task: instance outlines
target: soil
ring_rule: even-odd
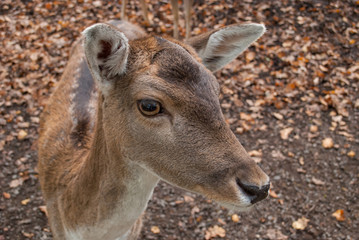
[[[241,143],[270,177],[272,183],[270,196],[247,212],[239,213],[223,208],[205,197],[176,188],[164,182],[158,184],[146,211],[140,239],[359,239],[359,33],[359,2],[354,0],[340,1],[258,1],[254,0],[236,1],[195,1],[192,11],[192,35],[237,22],[253,22],[264,23],[267,27],[267,33],[236,60],[216,74],[222,88],[220,97],[225,117]],[[52,239],[51,234],[43,208],[44,204],[40,190],[36,166],[37,158],[37,138],[39,115],[61,74],[68,58],[71,45],[85,27],[95,22],[102,22],[120,17],[121,1],[79,1],[75,4],[70,1],[15,1],[5,0],[0,3],[0,39],[1,46],[0,87],[0,240],[31,239]],[[127,7],[129,21],[134,22],[157,34],[172,34],[171,8],[168,2],[150,1],[149,10],[153,21],[151,25],[144,23],[138,1],[131,1]],[[181,33],[183,37],[185,31],[182,26]],[[182,10],[179,17],[185,18]]]

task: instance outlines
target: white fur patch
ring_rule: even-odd
[[[131,229],[147,207],[147,204],[152,195],[154,187],[157,186],[158,178],[137,165],[133,164],[131,168],[131,179],[127,179],[126,184],[127,188],[123,196],[118,203],[117,206],[110,206],[115,209],[114,214],[105,220],[97,223],[93,226],[82,226],[77,229],[66,229],[66,240],[125,240],[129,238],[131,234]]]

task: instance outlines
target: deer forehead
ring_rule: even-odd
[[[205,101],[218,100],[219,85],[215,77],[200,61],[198,57],[191,47],[181,43],[157,37],[153,37],[135,43],[133,48],[133,61],[137,64],[129,64],[138,66],[138,61],[141,62],[141,70],[135,69],[127,73],[131,76],[134,73],[134,78],[141,78],[141,84],[152,86],[154,88],[160,88],[172,95],[176,95],[171,92],[181,92],[179,97],[182,98],[188,95],[188,97],[205,99]]]

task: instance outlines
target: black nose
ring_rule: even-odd
[[[238,185],[245,193],[249,195],[251,199],[251,203],[253,204],[260,201],[264,199],[268,196],[268,191],[270,187],[270,185],[269,183],[260,187],[254,185],[248,184],[246,184],[240,181],[241,180],[237,178],[236,181]]]

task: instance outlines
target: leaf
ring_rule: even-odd
[[[318,131],[318,126],[314,125],[311,125],[310,128],[310,132],[314,133]]]
[[[232,221],[236,223],[238,223],[240,219],[238,215],[237,214],[233,214],[231,217]]]
[[[9,185],[11,188],[15,188],[23,184],[23,179],[21,178],[13,180],[12,180]]]
[[[226,232],[224,228],[217,226],[219,225],[214,225],[216,226],[211,227],[206,231],[205,235],[205,239],[208,240],[215,237],[219,237],[224,238],[226,236]]]
[[[26,131],[22,130],[20,130],[17,137],[19,139],[17,140],[21,140],[25,139],[28,134]]]
[[[3,192],[3,197],[6,199],[10,199],[11,197],[11,195],[9,193],[5,192]]]
[[[345,221],[344,211],[343,209],[339,209],[333,213],[333,214],[331,215],[335,217],[337,221]]]
[[[351,151],[347,153],[347,157],[348,155],[349,157],[354,158],[356,154],[354,151]]]
[[[252,157],[253,161],[258,164],[259,163],[262,161],[262,158],[258,157]]]
[[[271,240],[287,240],[288,238],[288,236],[284,235],[280,230],[274,229],[268,229],[266,235],[267,238]]]
[[[316,185],[324,185],[325,183],[325,182],[314,177],[312,177],[312,182]]]
[[[359,109],[359,99],[357,99],[354,104],[354,107]]]
[[[279,151],[281,150],[272,150],[271,155],[274,159],[279,160],[284,160],[285,158],[285,156]]]
[[[186,195],[184,195],[184,201],[187,202],[192,202],[195,200],[191,197]]]
[[[159,234],[160,232],[160,230],[158,226],[152,226],[151,228],[151,232],[155,234]]]
[[[303,217],[299,219],[298,220],[293,222],[292,225],[293,228],[299,230],[304,230],[307,226],[307,225],[310,220],[304,217]]]
[[[52,7],[52,3],[46,3],[45,6],[46,9],[51,10],[53,6]]]
[[[257,151],[259,150],[253,150],[249,152],[248,151],[249,156],[254,157],[262,157],[262,151],[261,150]]]
[[[270,189],[269,191],[269,195],[274,198],[278,198],[280,197],[276,194],[274,190]]]
[[[39,207],[40,211],[42,212],[47,216],[48,216],[47,207],[44,205],[40,206]]]
[[[275,112],[271,114],[273,115],[273,116],[279,120],[282,120],[283,119],[283,115],[282,115],[278,113]]]
[[[291,127],[290,127],[280,130],[280,135],[283,140],[287,140],[290,134],[293,130],[293,128]]]
[[[251,51],[247,51],[249,52],[246,52],[245,56],[247,63],[251,62],[255,57],[255,53]]]
[[[333,147],[334,145],[333,139],[331,138],[326,138],[322,140],[322,145],[325,149],[329,149]]]
[[[223,219],[219,218],[218,217],[218,222],[223,225],[226,225],[226,223]]]
[[[23,235],[28,238],[31,238],[35,235],[32,233],[22,232]]]
[[[27,205],[30,201],[30,199],[25,199],[21,201],[22,206],[23,205]]]
[[[247,121],[253,121],[253,119],[251,115],[249,114],[243,113],[245,112],[240,112],[240,119]]]
[[[191,211],[191,215],[195,215],[193,214],[198,213],[200,212],[200,209],[196,206],[194,206]]]

